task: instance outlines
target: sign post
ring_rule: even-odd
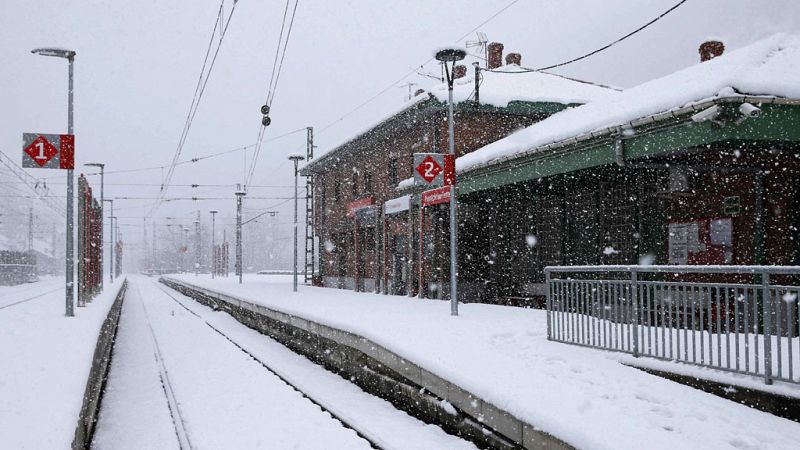
[[[449,202],[450,206],[450,289],[451,315],[458,316],[457,287],[457,218],[454,141],[453,133],[452,98],[452,86],[451,84],[449,114],[448,118],[449,128],[449,154],[427,153],[414,153],[414,176],[415,184],[427,187],[433,188],[422,193],[421,200],[422,207]]]
[[[67,215],[66,219],[67,229],[65,258],[66,256],[66,297],[65,314],[69,317],[74,316],[73,302],[74,282],[73,205],[74,138],[72,131],[72,78],[70,75],[69,95],[68,134],[23,133],[22,158],[22,167],[27,168],[35,168],[63,170],[67,170]]]

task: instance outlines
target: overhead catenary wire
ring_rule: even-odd
[[[601,47],[582,55],[560,63],[534,69],[526,68],[522,70],[512,72],[483,69],[487,71],[500,73],[511,74],[525,73],[542,71],[564,66],[585,59],[603,51],[623,41],[647,28],[661,19],[688,1],[689,0],[682,0],[677,3],[650,21],[627,34]]]
[[[286,1],[282,23],[273,63],[273,67],[267,92],[267,97],[264,104],[270,109],[277,90],[278,83],[280,76],[296,14],[299,0],[295,0],[291,16],[289,20],[288,29],[286,27],[286,18],[289,6],[291,0]],[[263,123],[259,127],[257,145],[252,158],[249,170],[245,177],[244,184],[245,188],[251,183],[260,154],[266,127]],[[286,28],[286,34],[284,39],[284,31]],[[278,63],[278,55],[280,54],[280,60]]]
[[[192,101],[182,133],[171,163],[166,175],[162,181],[163,185],[160,196],[164,196],[168,189],[177,163],[187,139],[194,118],[197,112],[199,105],[215,64],[232,18],[235,12],[238,3],[234,2],[227,19],[223,25],[220,20],[222,17],[221,12],[224,4],[224,0],[222,0],[215,24],[198,81],[195,91],[195,95]],[[208,59],[218,26],[222,27],[218,43],[209,64]],[[161,202],[160,200],[155,200],[148,217],[157,209]],[[205,69],[208,64],[208,70]]]
[[[421,70],[425,65],[436,59],[432,57],[421,64],[413,68],[398,79],[389,84],[388,86],[382,89],[341,116],[321,128],[316,135],[323,133],[373,101],[390,90],[405,79]],[[504,12],[520,0],[513,0],[461,36],[454,40],[454,42],[460,41]]]
[[[202,156],[180,161],[175,166],[195,163],[236,152],[247,150],[256,146],[256,143],[248,145],[240,146],[227,150],[209,154]],[[112,170],[103,171],[105,176],[116,174],[149,171],[162,170],[168,167],[166,164],[161,166],[151,166],[139,168]],[[283,138],[307,130],[303,127],[298,129],[287,132],[264,141],[264,143],[276,141]],[[36,178],[40,180],[45,180],[59,178],[64,176],[50,176],[46,177]],[[83,175],[90,176],[100,175],[100,172],[90,172]],[[180,186],[173,183],[171,186]],[[157,184],[158,187],[163,184]]]

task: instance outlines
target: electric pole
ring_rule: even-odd
[[[242,252],[242,200],[246,193],[241,189],[241,185],[237,185],[237,190],[235,193],[237,200],[236,232],[236,273],[239,278],[239,284],[241,284],[243,275]]]

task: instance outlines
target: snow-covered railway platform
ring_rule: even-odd
[[[40,282],[0,288],[0,449],[42,449],[69,448],[73,442],[99,333],[122,284],[122,279],[113,284],[106,284],[106,289],[85,307],[75,308],[75,317],[65,317],[64,278],[43,277]]]
[[[474,405],[485,403],[506,412],[523,423],[544,431],[574,447],[596,449],[645,448],[653,449],[692,448],[800,448],[800,424],[759,411],[652,375],[620,363],[621,355],[549,342],[546,338],[546,319],[544,311],[479,304],[462,305],[459,317],[450,317],[448,303],[301,286],[299,294],[291,293],[291,278],[278,276],[248,276],[240,286],[236,279],[183,275],[171,279],[220,295],[233,301],[237,299],[285,315],[287,320],[312,327],[317,324],[357,336],[402,358],[423,375],[430,374],[431,379],[445,380],[459,392],[474,396],[472,406],[440,390],[438,394],[480,420],[486,419]],[[788,392],[796,386],[780,386]]]
[[[416,448],[474,449],[468,442],[447,434],[439,428],[422,422],[394,408],[390,403],[363,392],[355,386],[236,321],[228,315],[216,312],[151,279],[143,277],[130,277],[109,375],[93,445],[97,449],[112,448],[336,448],[349,449],[374,447],[387,449]]]

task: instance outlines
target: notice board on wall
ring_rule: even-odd
[[[720,218],[716,219],[703,219],[692,221],[670,223],[668,227],[668,263],[677,265],[694,264],[729,264],[733,262],[733,222],[731,218]]]

